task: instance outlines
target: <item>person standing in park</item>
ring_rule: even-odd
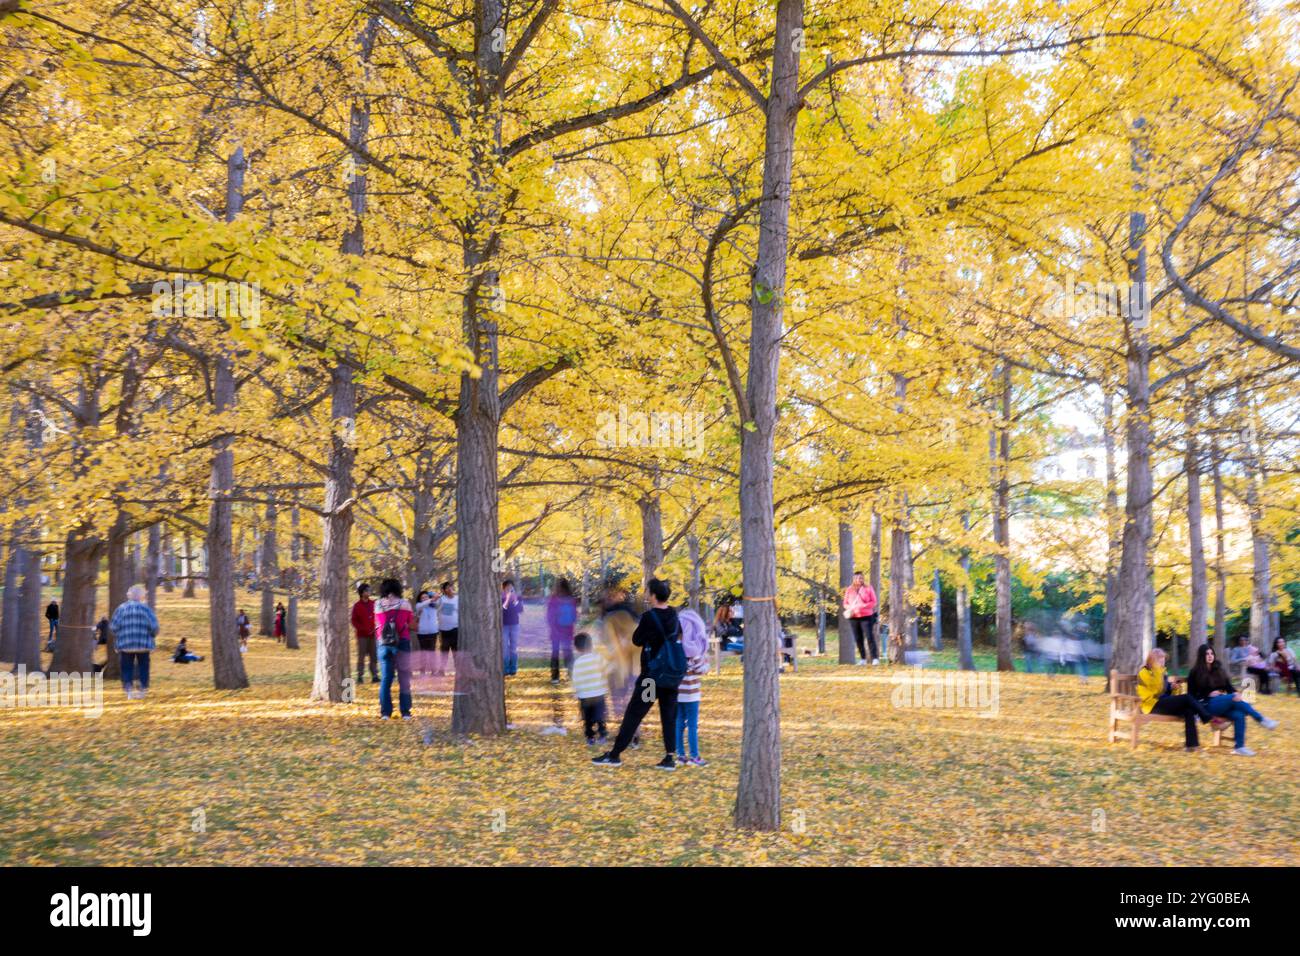
[[[415,671],[422,674],[432,672],[433,668],[433,658],[436,653],[439,634],[438,609],[432,591],[424,590],[419,593],[415,607],[418,651],[416,652]]]
[[[285,624],[286,614],[286,609],[282,603],[277,602],[274,614],[273,633],[277,643],[283,642],[286,635],[286,628]]]
[[[873,588],[865,580],[863,572],[858,571],[853,574],[852,584],[845,591],[843,601],[844,613],[852,630],[859,654],[858,665],[864,665],[869,660],[873,666],[879,663],[875,631],[878,599]],[[871,653],[868,658],[868,645]]]
[[[702,676],[710,670],[708,652],[709,646],[707,626],[697,612],[687,609],[679,613],[683,650],[687,658],[686,674],[678,688],[675,727],[675,748],[678,762],[684,765],[703,767],[708,764],[699,756],[698,725],[702,687]]]
[[[55,647],[55,642],[57,638],[60,613],[59,604],[52,599],[45,609],[44,615],[48,623],[48,629],[47,642],[44,651],[52,653]]]
[[[593,650],[590,635],[585,632],[575,635],[573,644],[576,654],[573,666],[573,691],[579,702],[585,738],[588,746],[606,742],[606,706],[607,684],[604,659]]]
[[[399,679],[399,711],[403,720],[411,720],[411,630],[414,614],[409,602],[402,597],[402,584],[395,579],[384,579],[380,586],[380,600],[374,604],[374,626],[382,675],[379,690],[381,720],[391,719],[393,707],[391,691],[394,675]]]
[[[633,644],[641,648],[641,670],[632,696],[623,717],[613,748],[592,761],[597,766],[621,767],[621,754],[629,745],[640,723],[657,700],[659,706],[665,757],[656,765],[657,769],[671,771],[676,769],[674,754],[677,692],[687,669],[685,654],[681,644],[681,629],[676,610],[668,605],[671,589],[668,583],[656,578],[648,583],[651,605],[642,616],[632,637]]]
[[[242,608],[237,611],[236,621],[238,632],[239,644],[241,653],[246,653],[248,642],[251,633],[250,620]]]
[[[128,589],[127,599],[114,610],[110,623],[114,644],[119,656],[122,679],[127,699],[144,700],[148,689],[150,674],[150,654],[156,645],[159,623],[154,611],[145,602],[147,591],[143,585],[135,584]],[[138,679],[139,691],[133,687]]]
[[[573,666],[573,638],[577,617],[577,606],[567,579],[559,578],[555,583],[552,595],[548,601],[546,614],[551,646],[551,684],[560,684],[560,676],[559,665],[562,656],[566,671],[571,677]]]
[[[512,579],[506,579],[502,586],[503,672],[505,676],[516,675],[518,667],[518,639],[523,603],[515,589]]]
[[[436,664],[435,674],[442,675],[455,672],[455,653],[458,649],[458,598],[453,582],[447,581],[441,585],[441,593],[437,600],[437,609],[439,636],[439,658]]]
[[[365,672],[365,663],[368,658],[372,683],[378,683],[377,654],[374,603],[370,596],[370,586],[362,581],[357,587],[358,600],[354,604],[351,611],[351,622],[357,642],[357,674],[356,683],[361,685]]]

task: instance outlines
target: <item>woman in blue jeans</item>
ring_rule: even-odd
[[[1245,746],[1247,716],[1252,717],[1266,729],[1272,730],[1278,725],[1277,721],[1263,716],[1236,691],[1223,665],[1217,658],[1211,645],[1205,644],[1198,649],[1196,662],[1188,676],[1188,693],[1202,702],[1211,717],[1222,717],[1232,720],[1234,727],[1234,754],[1241,756],[1254,756],[1256,752]]]
[[[402,584],[392,578],[383,580],[380,586],[380,598],[375,604],[375,633],[381,676],[379,692],[381,719],[386,720],[391,718],[393,708],[391,690],[395,672],[399,683],[399,709],[403,720],[411,720],[411,628],[414,616],[410,603],[402,597]]]

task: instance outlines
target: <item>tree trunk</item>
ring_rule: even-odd
[[[32,543],[20,546],[19,559],[23,572],[16,609],[14,656],[8,659],[16,666],[24,665],[29,673],[40,670],[42,665],[41,649],[44,638],[42,588],[42,555],[37,546],[41,537],[37,523],[29,520],[16,527],[16,541],[28,536]],[[34,397],[28,410],[25,432],[28,449],[37,453],[42,445],[42,423],[39,413],[40,399]]]
[[[21,603],[19,589],[24,566],[24,554],[19,541],[19,536],[15,527],[11,532],[8,546],[4,577],[3,607],[0,611],[0,662],[14,662],[17,647],[17,638]]]
[[[702,588],[702,578],[700,544],[699,537],[694,534],[687,534],[686,540],[691,571],[688,587],[688,602],[690,609],[699,614]]]
[[[434,486],[437,476],[435,469],[432,450],[424,449],[417,454],[415,462],[413,504],[413,520],[408,559],[409,582],[412,593],[417,595],[421,589],[434,586],[434,535],[433,526],[436,491]]]
[[[1118,570],[1122,548],[1122,532],[1123,524],[1118,502],[1118,472],[1116,459],[1113,396],[1108,386],[1103,386],[1103,435],[1105,454],[1105,503],[1104,508],[1107,533],[1107,545],[1104,593],[1103,643],[1107,685],[1109,686],[1109,670],[1114,651],[1115,629],[1118,618]]]
[[[114,608],[125,602],[128,589],[135,583],[130,560],[127,550],[127,541],[129,536],[127,515],[119,510],[106,543],[108,572],[108,607],[110,617]],[[114,642],[110,640],[104,673],[106,680],[121,677],[120,661]]]
[[[300,536],[300,518],[299,509],[296,502],[291,511],[291,538],[290,542],[292,566],[289,577],[289,595],[285,618],[285,648],[295,650],[300,648],[298,634],[299,598],[302,586],[301,562],[302,556],[302,544]]]
[[[68,533],[65,540],[65,574],[56,649],[50,667],[51,672],[83,673],[88,674],[93,672],[94,618],[98,572],[103,549],[102,539],[94,536],[88,525],[81,525]]]
[[[1136,673],[1154,640],[1153,625],[1154,603],[1150,549],[1153,526],[1152,510],[1153,484],[1150,454],[1151,432],[1150,409],[1150,347],[1145,320],[1126,315],[1124,326],[1126,337],[1126,435],[1127,471],[1124,525],[1118,583],[1118,611],[1112,667],[1124,674]],[[1146,290],[1147,264],[1145,244],[1146,218],[1142,211],[1133,211],[1129,219],[1129,281],[1131,289]],[[1133,168],[1140,173],[1143,163],[1135,135],[1133,149]],[[1146,124],[1140,117],[1133,123],[1136,132]]]
[[[1252,550],[1252,585],[1249,626],[1250,641],[1267,656],[1272,633],[1272,623],[1270,615],[1271,593],[1271,536],[1264,525],[1265,511],[1261,492],[1262,476],[1256,420],[1253,410],[1247,402],[1239,400],[1240,409],[1247,415],[1247,425],[1243,434],[1241,463],[1244,471],[1245,496],[1250,526]]]
[[[457,571],[460,587],[460,637],[452,715],[452,733],[491,735],[504,733],[506,723],[501,628],[500,594],[492,564],[499,538],[498,517],[497,451],[500,407],[496,371],[496,338],[493,330],[487,348],[493,357],[485,361],[480,356],[482,375],[477,380],[463,373],[457,424],[456,514],[457,518]],[[466,308],[474,311],[478,306],[471,302]]]
[[[1220,454],[1216,440],[1212,439],[1211,448],[1211,463],[1214,498],[1216,551],[1215,560],[1215,598],[1213,640],[1216,657],[1225,658],[1227,654],[1226,643],[1226,619],[1227,615],[1226,596],[1227,576],[1226,565],[1224,501],[1224,488],[1220,467]]]
[[[149,526],[147,534],[146,565],[144,580],[147,592],[147,601],[150,607],[156,608],[158,586],[163,576],[162,571],[163,552],[162,547],[162,527],[158,522]]]
[[[992,522],[996,549],[994,560],[995,570],[997,671],[1015,671],[1012,653],[1012,623],[1010,551],[1010,521],[1009,480],[1012,391],[1011,368],[1004,363],[999,373],[1000,385],[1000,411],[998,423],[990,437],[990,453],[993,460],[994,485]]]
[[[325,485],[322,545],[318,585],[319,597],[315,669],[311,699],[342,702],[351,700],[346,683],[350,678],[350,534],[354,518],[354,477],[357,403],[356,384],[351,366],[340,360],[331,372],[331,448]],[[368,180],[358,156],[349,154],[356,161],[347,188],[352,223],[342,239],[341,252],[346,256],[362,257],[365,252],[365,218],[368,202]],[[352,100],[348,144],[358,150],[367,147],[371,120],[370,103],[360,95]],[[376,16],[368,18],[357,39],[360,57],[367,74],[378,24]]]
[[[183,598],[194,598],[196,594],[196,581],[194,556],[192,540],[190,533],[187,529],[183,535],[183,545],[184,549],[183,562],[184,575],[185,579],[182,592]]]
[[[803,12],[803,0],[778,0],[770,91],[766,106],[763,180],[759,212],[759,236],[751,299],[751,326],[746,403],[749,417],[741,431],[740,501],[742,536],[742,568],[746,638],[740,772],[734,818],[738,827],[773,831],[780,826],[781,796],[781,754],[779,677],[781,636],[776,604],[776,551],[774,509],[774,435],[788,247],[792,172]]]
[[[159,582],[164,592],[171,594],[174,590],[174,578],[176,574],[176,559],[174,547],[174,536],[170,530],[166,530],[163,534],[159,573]]]
[[[268,500],[265,512],[266,526],[263,533],[260,558],[260,633],[265,636],[274,634],[275,606],[275,587],[278,575],[277,537],[276,532],[277,508],[274,500]]]
[[[1189,403],[1186,415],[1186,429],[1185,468],[1187,484],[1187,500],[1190,568],[1190,611],[1188,641],[1188,662],[1194,661],[1199,647],[1206,641],[1208,610],[1208,595],[1207,572],[1203,539],[1203,514],[1200,455],[1196,437],[1197,415],[1193,399]]]
[[[911,611],[907,590],[907,531],[901,524],[895,523],[891,529],[890,545],[888,614],[889,628],[889,659],[896,664],[905,664]]]
[[[882,541],[881,519],[879,513],[873,508],[871,516],[871,539],[870,544],[871,552],[869,574],[869,584],[879,600],[882,584],[882,563],[881,559]]]
[[[932,617],[932,649],[937,652],[942,650],[942,594],[941,577],[939,569],[935,568],[933,572],[932,585],[933,592]]]
[[[641,498],[638,502],[642,531],[642,593],[648,595],[648,582],[655,577],[664,559],[664,550],[661,503],[657,491]]]
[[[842,518],[838,523],[838,581],[841,595],[852,583],[855,566],[853,532],[851,523]],[[837,613],[838,637],[838,663],[842,665],[853,665],[856,661],[856,647],[851,625],[843,613]]]
[[[968,584],[971,562],[969,550],[963,546],[959,559],[963,576],[956,592],[956,623],[960,670],[975,670],[973,655],[971,625],[971,609],[970,592]],[[963,532],[970,532],[970,512],[964,512],[962,516]]]
[[[319,605],[314,680],[310,699],[339,703],[350,699],[345,683],[350,674],[350,533],[354,518],[353,501],[355,445],[356,388],[352,368],[339,362],[333,369],[331,376],[331,449],[325,485],[322,543],[319,570]]]
[[[17,666],[22,665],[31,673],[41,668],[42,627],[43,617],[41,553],[33,548],[27,547],[21,552],[24,572],[20,591],[13,663]]]
[[[248,686],[240,646],[236,617],[235,572],[232,534],[233,506],[231,499],[235,487],[233,437],[226,435],[214,442],[215,453],[211,464],[209,517],[206,536],[208,597],[210,618],[210,637],[214,684],[217,689],[236,689]],[[232,360],[223,353],[214,362],[214,411],[221,415],[235,405],[235,381]]]

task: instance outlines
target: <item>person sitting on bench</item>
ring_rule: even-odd
[[[1207,722],[1212,718],[1204,705],[1189,694],[1174,694],[1165,667],[1166,656],[1164,651],[1154,647],[1147,656],[1145,665],[1137,675],[1136,689],[1142,712],[1183,717],[1185,727],[1185,751],[1194,752],[1200,749],[1196,719]]]
[[[1248,674],[1254,677],[1260,693],[1267,694],[1271,693],[1270,681],[1271,672],[1259,651],[1250,641],[1249,637],[1243,634],[1238,641],[1238,645],[1230,651],[1230,662],[1234,668],[1241,666],[1244,670],[1243,675]]]
[[[1266,729],[1271,730],[1279,726],[1277,721],[1263,716],[1237,692],[1221,662],[1217,659],[1212,645],[1206,643],[1198,648],[1196,662],[1188,674],[1188,692],[1199,701],[1212,716],[1229,718],[1234,724],[1234,755],[1250,757],[1256,752],[1245,746],[1246,728],[1246,716],[1252,717]]]

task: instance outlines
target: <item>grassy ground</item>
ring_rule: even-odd
[[[0,864],[626,864],[1247,864],[1300,862],[1294,831],[1300,784],[1300,704],[1294,695],[1263,698],[1263,711],[1283,721],[1272,734],[1250,726],[1256,759],[1231,757],[1227,749],[1186,756],[1176,725],[1150,726],[1138,751],[1103,741],[1106,702],[1100,680],[1018,673],[1001,677],[996,717],[973,710],[893,706],[895,672],[804,658],[798,673],[783,675],[784,828],[776,834],[742,834],[729,825],[739,754],[742,670],[735,658],[705,681],[701,734],[709,768],[653,772],[657,747],[630,753],[619,771],[592,768],[566,687],[552,688],[540,666],[529,667],[508,685],[510,716],[518,727],[502,739],[458,743],[447,736],[449,698],[416,698],[416,721],[379,723],[373,684],[362,685],[357,704],[322,708],[306,702],[312,663],[311,618],[304,615],[304,648],[292,653],[266,639],[254,639],[246,659],[253,685],[243,692],[213,692],[207,663],[179,667],[157,653],[150,699],[131,703],[109,686],[102,718],[38,709],[0,710]],[[168,597],[161,608],[167,650],[183,631],[205,656],[204,603]],[[540,734],[558,715],[569,735]]]

